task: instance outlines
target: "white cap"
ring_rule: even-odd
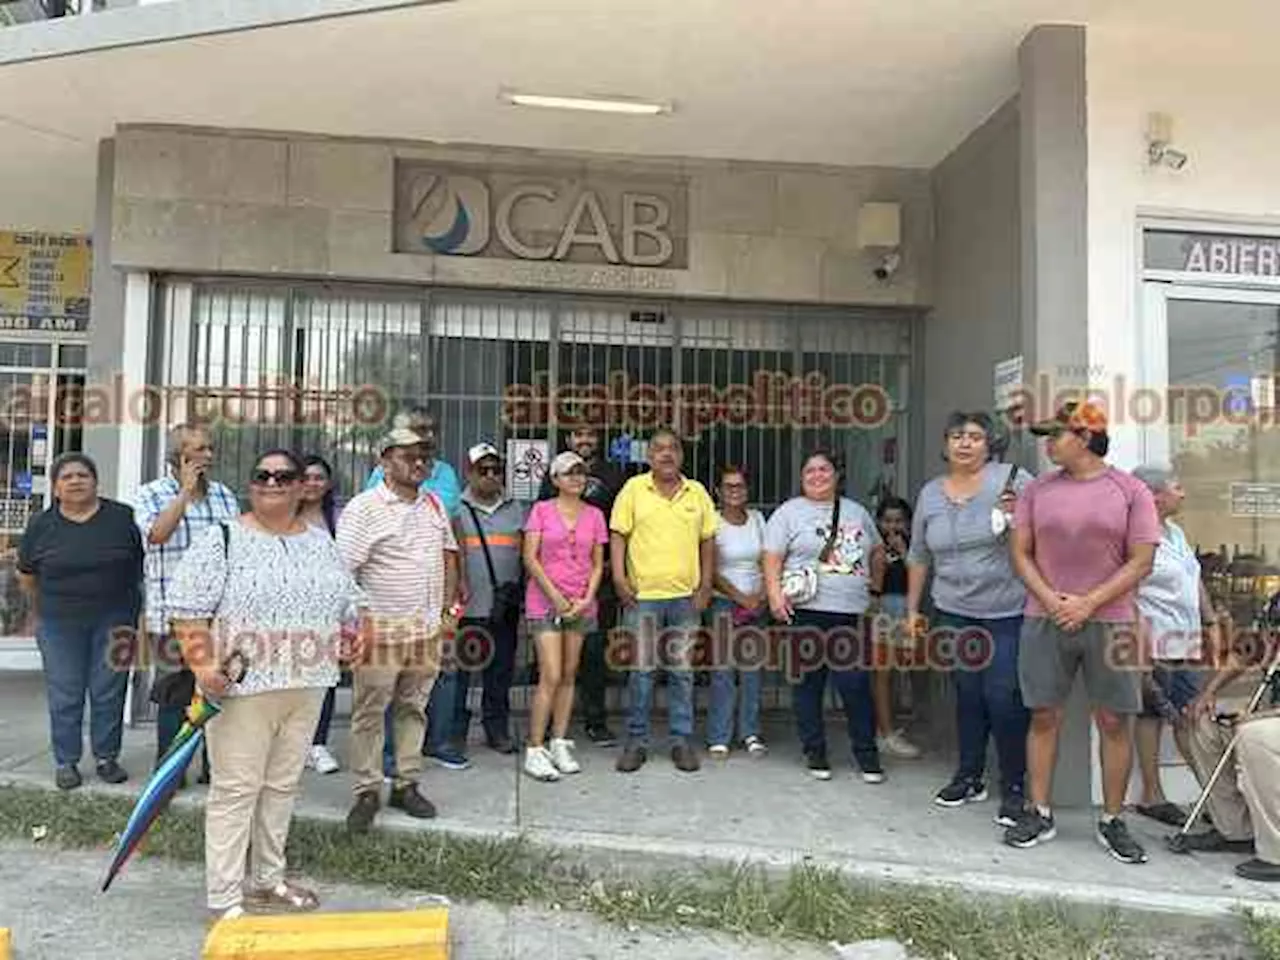
[[[473,466],[477,464],[480,460],[491,457],[502,461],[503,457],[497,448],[491,444],[487,443],[480,443],[470,448],[468,452],[468,463]]]
[[[565,451],[558,454],[553,460],[549,469],[549,473],[552,478],[564,475],[573,469],[579,467],[586,469],[586,464],[582,457],[572,451]]]

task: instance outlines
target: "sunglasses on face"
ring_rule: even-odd
[[[282,486],[294,483],[299,479],[298,473],[292,469],[276,470],[258,469],[252,475],[252,482],[257,485],[266,485],[273,483]]]
[[[503,469],[501,466],[494,465],[490,466],[481,466],[476,468],[477,475],[492,477],[499,477],[503,475]]]

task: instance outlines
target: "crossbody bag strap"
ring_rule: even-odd
[[[831,528],[825,543],[817,558],[820,564],[828,561],[830,553],[834,546],[838,534],[842,497],[838,492],[833,507]]]
[[[492,588],[496,591],[498,586],[495,569],[479,516],[473,505],[464,501],[465,505],[472,517],[481,543]]]

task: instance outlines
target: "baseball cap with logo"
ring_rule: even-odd
[[[418,433],[406,427],[396,427],[387,433],[381,440],[378,447],[380,454],[384,454],[390,449],[402,447],[425,446],[424,438]]]
[[[1098,405],[1087,402],[1072,401],[1062,405],[1053,418],[1035,423],[1030,427],[1031,433],[1038,436],[1052,436],[1066,431],[1107,436],[1108,424],[1106,415]]]
[[[473,466],[486,458],[492,458],[502,461],[503,457],[497,448],[491,444],[487,443],[481,443],[471,447],[468,452],[468,463]]]
[[[577,467],[586,470],[587,464],[580,455],[573,451],[563,451],[554,458],[550,466],[549,473],[552,478],[564,475]]]

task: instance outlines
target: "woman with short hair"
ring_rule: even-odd
[[[304,467],[291,452],[272,449],[258,458],[250,478],[249,510],[236,521],[211,528],[193,544],[177,570],[170,603],[183,654],[204,694],[220,700],[222,710],[207,726],[213,777],[206,808],[206,865],[208,908],[215,917],[235,917],[248,905],[268,910],[307,911],[319,906],[315,894],[286,879],[285,849],[298,786],[327,690],[338,682],[343,626],[363,618],[364,595],[350,575],[329,533],[311,526],[298,515]],[[237,655],[248,669],[238,682],[231,682],[222,668]],[[250,891],[243,890],[248,860]]]
[[[795,663],[805,671],[793,691],[794,709],[810,775],[819,780],[831,780],[823,715],[823,702],[828,676],[843,700],[854,758],[866,783],[879,784],[885,780],[876,739],[868,649],[870,638],[865,616],[872,602],[872,583],[882,580],[883,548],[874,520],[863,506],[842,494],[840,462],[832,451],[819,447],[804,459],[801,471],[802,494],[779,506],[766,525],[763,569],[770,609],[774,617],[796,629],[791,641]]]
[[[947,472],[926,484],[917,498],[908,562],[907,616],[917,636],[925,629],[920,614],[926,577],[932,568],[932,598],[937,617],[931,627],[952,633],[956,649],[977,650],[986,658],[978,665],[957,662],[954,666],[959,762],[954,778],[937,793],[934,803],[947,808],[988,799],[985,777],[988,740],[994,738],[1001,773],[1003,800],[995,822],[1010,827],[1019,820],[1024,806],[1027,736],[1030,716],[1022,702],[1017,669],[1019,640],[1026,593],[1012,566],[1008,537],[1016,495],[1033,479],[1024,470],[994,460],[1001,441],[992,418],[985,413],[956,411],[947,418],[943,436]]]
[[[99,496],[95,461],[82,453],[67,453],[56,459],[49,474],[55,498],[51,507],[31,519],[20,543],[17,567],[20,584],[32,600],[37,619],[37,640],[44,668],[58,789],[69,790],[81,786],[82,728],[86,697],[89,703],[91,743],[99,779],[112,784],[127,781],[127,774],[119,765],[127,684],[141,604],[143,542],[129,506]]]

